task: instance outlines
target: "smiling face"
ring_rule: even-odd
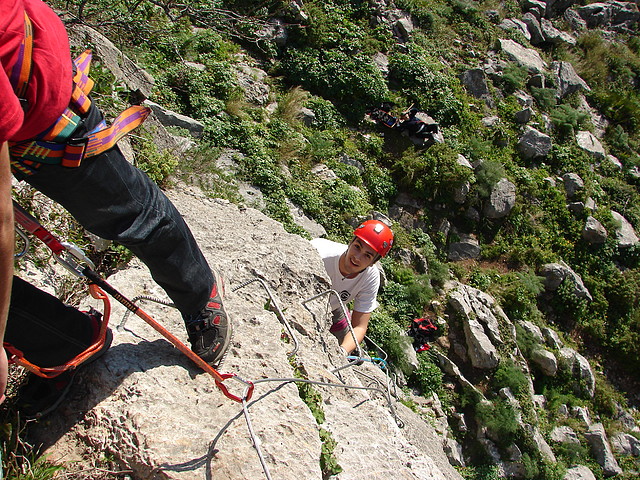
[[[343,276],[350,278],[354,277],[363,271],[377,260],[379,256],[375,250],[356,237],[350,244],[346,252],[340,257],[339,266],[340,271]]]

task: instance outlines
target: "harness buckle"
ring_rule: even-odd
[[[81,163],[84,157],[87,146],[90,138],[86,136],[84,137],[69,138],[66,143],[64,154],[60,164],[64,167],[78,167]]]

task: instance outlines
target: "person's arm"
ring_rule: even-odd
[[[351,322],[358,344],[363,340],[366,334],[371,313],[365,313],[357,311],[352,311]],[[340,346],[349,354],[356,349],[356,345],[351,334],[347,332]]]
[[[11,193],[11,175],[7,142],[3,142],[0,148],[0,342],[4,341],[13,275],[14,233],[13,207]],[[7,357],[3,348],[0,354],[0,402],[4,400],[4,394],[7,382]]]

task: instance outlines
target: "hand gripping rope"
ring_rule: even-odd
[[[188,347],[134,303],[119,292],[94,271],[95,266],[78,247],[70,243],[60,241],[43,227],[39,222],[18,204],[13,201],[15,221],[46,244],[52,251],[55,259],[69,271],[78,277],[86,277],[90,282],[89,289],[92,296],[97,299],[102,300],[105,306],[105,311],[99,338],[96,343],[66,364],[58,367],[46,369],[32,365],[15,349],[11,360],[41,376],[49,376],[53,377],[69,369],[74,368],[92,355],[101,348],[104,343],[110,311],[110,304],[104,290],[130,311],[142,319],[164,337],[193,362],[214,378],[216,384],[226,397],[239,403],[251,400],[254,388],[254,384],[241,378],[237,375],[232,373],[221,374],[197,355]],[[232,394],[224,384],[226,379],[233,379],[245,384],[246,388],[242,397]],[[54,370],[43,375],[44,370]]]

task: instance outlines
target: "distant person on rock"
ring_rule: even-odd
[[[433,140],[433,134],[437,132],[438,128],[437,124],[428,124],[421,120],[416,116],[419,111],[418,109],[414,107],[401,115],[398,122],[394,127],[402,132],[406,132],[409,136],[422,139],[428,139]]]
[[[0,338],[22,351],[26,359],[41,367],[51,367],[66,363],[92,344],[101,322],[100,314],[80,312],[13,275],[14,228],[11,192],[11,174],[28,183],[67,209],[88,231],[126,246],[148,266],[156,282],[163,287],[183,316],[192,350],[210,365],[217,366],[228,347],[231,335],[231,324],[222,303],[223,287],[209,266],[184,220],[171,202],[147,176],[128,162],[108,135],[124,132],[106,129],[101,112],[88,95],[93,82],[85,75],[88,65],[81,62],[72,65],[67,34],[62,22],[49,6],[40,0],[1,0],[0,8],[0,146]],[[26,416],[37,416],[47,412],[60,401],[73,379],[73,371],[68,371],[51,380],[33,376],[19,395]],[[122,114],[123,122],[141,122],[149,113],[144,107],[132,107]],[[4,394],[7,378],[7,356],[0,356],[0,394]],[[110,336],[101,352],[109,348]]]
[[[353,300],[353,310],[350,314],[350,318],[345,317],[338,300],[332,295],[330,299],[333,326],[329,329],[337,338],[346,355],[351,353],[364,338],[366,333],[371,314],[378,305],[376,298],[380,284],[380,273],[375,263],[383,257],[387,255],[393,244],[394,235],[390,228],[379,220],[367,220],[355,229],[352,241],[347,245],[320,238],[314,239],[310,242],[319,252],[331,282],[332,289],[336,291],[345,306]],[[348,322],[350,321],[358,344],[349,333]]]

